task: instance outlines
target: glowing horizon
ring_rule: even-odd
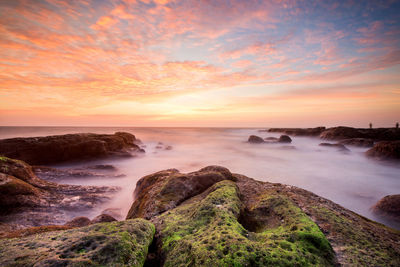
[[[367,128],[370,121],[377,127],[393,127],[400,118],[400,1],[394,1],[305,1],[193,1],[163,0],[80,1],[44,0],[38,1],[16,0],[12,1],[0,1],[0,40],[1,68],[0,125],[103,126],[130,126],[273,127],[304,127],[345,125]]]

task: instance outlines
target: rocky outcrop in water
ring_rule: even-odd
[[[49,224],[58,224],[65,223],[70,217],[73,212],[89,210],[99,204],[110,200],[113,195],[118,191],[118,187],[106,187],[67,185],[59,184],[46,181],[39,178],[33,173],[31,166],[22,161],[11,159],[4,157],[0,157],[0,224],[7,225],[14,229],[19,229],[25,227],[37,226]]]
[[[43,137],[15,138],[0,140],[0,155],[25,161],[30,164],[48,164],[69,161],[73,161],[91,158],[99,158],[109,156],[131,156],[131,152],[145,152],[136,143],[136,137],[130,133],[120,132],[113,134],[96,134],[88,133],[60,135]]]
[[[337,143],[344,145],[347,145],[359,147],[372,147],[374,144],[374,140],[365,138],[352,138],[348,139],[341,140]]]
[[[268,129],[268,132],[275,132],[284,133],[291,136],[318,136],[327,128],[323,127],[317,127],[313,128],[272,128]]]
[[[384,141],[376,143],[371,149],[369,149],[366,153],[367,157],[376,158],[382,160],[400,160],[400,141]]]
[[[251,135],[250,137],[249,135],[248,142],[251,143],[262,143],[264,142],[263,138],[260,137],[255,135]]]
[[[339,140],[346,139],[361,138],[377,140],[400,140],[400,129],[392,128],[380,128],[372,129],[356,128],[340,126],[338,127],[333,127],[328,129],[324,131],[320,134],[320,138],[330,140]]]
[[[390,195],[386,196],[377,202],[372,208],[373,211],[377,214],[381,216],[388,217],[389,219],[393,219],[400,222],[400,194],[396,194],[398,195]]]

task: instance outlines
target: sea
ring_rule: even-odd
[[[383,162],[367,158],[364,154],[368,148],[353,147],[349,146],[350,151],[345,153],[330,147],[318,146],[322,141],[316,137],[292,137],[292,144],[251,144],[246,141],[251,134],[263,137],[279,137],[280,133],[258,132],[266,128],[173,128],[109,127],[0,127],[0,139],[19,137],[30,137],[79,133],[89,133],[110,134],[119,131],[132,133],[143,142],[146,153],[129,158],[107,159],[52,165],[58,168],[79,168],[95,164],[113,164],[123,176],[94,178],[66,178],[59,182],[67,184],[120,186],[121,190],[113,199],[89,212],[85,211],[81,216],[94,217],[105,209],[119,209],[125,217],[133,201],[136,182],[143,176],[165,169],[175,168],[185,173],[195,171],[209,165],[219,165],[228,168],[231,172],[241,174],[259,180],[296,186],[310,191],[368,218],[400,230],[400,224],[388,221],[371,213],[371,208],[378,200],[387,195],[400,193],[400,164]],[[167,146],[172,146],[169,150],[163,149]]]

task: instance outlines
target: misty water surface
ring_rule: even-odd
[[[254,134],[264,137],[273,136],[277,137],[281,134],[267,133],[259,133],[257,129],[192,128],[126,128],[38,127],[0,127],[0,139],[21,136],[41,136],[59,134],[83,132],[102,133],[113,133],[117,131],[124,131],[132,133],[146,145],[146,153],[137,157],[112,160],[106,160],[73,164],[56,165],[56,167],[67,168],[102,163],[111,164],[117,167],[126,176],[121,178],[79,178],[62,180],[63,183],[86,185],[113,185],[121,186],[122,190],[112,201],[90,213],[79,214],[93,218],[106,208],[120,208],[124,217],[133,202],[133,193],[136,183],[141,177],[164,169],[175,168],[183,172],[195,171],[208,165],[219,165],[227,167],[233,172],[242,174],[259,180],[293,185],[306,189],[335,202],[366,217],[388,224],[399,229],[400,225],[390,224],[374,216],[370,211],[370,207],[376,203],[379,199],[387,195],[400,193],[400,166],[379,162],[366,158],[363,154],[367,149],[363,148],[347,147],[352,151],[348,153],[340,152],[333,148],[317,146],[322,141],[318,138],[302,137],[292,137],[293,141],[290,145],[280,144],[250,144],[246,142],[249,135]],[[161,150],[156,148],[158,142],[173,146],[173,150]]]

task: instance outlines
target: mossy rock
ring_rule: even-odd
[[[101,223],[85,227],[67,230],[43,233],[23,238],[4,239],[0,240],[0,266],[107,266],[143,266],[146,258],[149,246],[153,239],[155,229],[153,224],[143,219],[136,219],[119,222]]]
[[[174,209],[167,212],[157,218],[160,237],[160,244],[165,266],[329,266],[334,265],[334,254],[328,241],[315,223],[287,198],[283,196],[272,194],[264,194],[253,208],[254,210],[260,207],[269,209],[269,215],[279,218],[277,222],[266,224],[256,232],[252,232],[243,227],[238,220],[243,207],[238,194],[238,189],[233,181],[222,181],[212,186],[205,194],[198,196]]]

